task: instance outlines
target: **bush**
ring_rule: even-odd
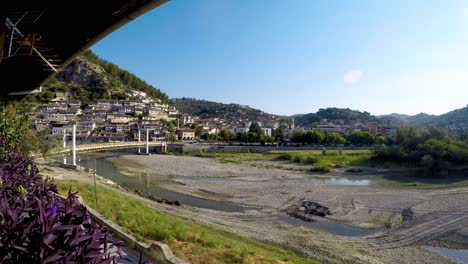
[[[308,156],[305,160],[306,163],[313,164],[317,163],[319,160],[319,158],[312,155],[310,156]]]
[[[331,168],[327,165],[318,165],[320,166],[316,166],[309,171],[314,172],[322,172],[327,173],[331,171]]]
[[[324,147],[322,150],[322,154],[323,156],[327,155],[327,151]]]
[[[357,173],[363,172],[363,170],[359,168],[350,168],[346,170],[346,172]]]
[[[302,159],[301,155],[293,155],[292,157],[292,161],[300,163],[302,160]]]
[[[38,175],[38,170],[35,163],[19,154],[13,154],[7,150],[3,153],[3,157],[0,161],[0,177],[1,181],[0,192],[0,240],[0,258],[3,263],[110,263],[112,260],[109,249],[117,247],[117,254],[122,255],[119,247],[123,244],[119,242],[114,244],[109,242],[109,234],[106,229],[92,222],[86,207],[79,203],[75,194],[69,192],[68,197],[64,199],[56,195],[58,188],[47,179],[43,181]],[[0,140],[0,147],[5,147],[4,140]]]

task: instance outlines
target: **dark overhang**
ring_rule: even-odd
[[[55,0],[31,1],[17,0],[15,1],[3,1],[0,5],[0,96],[26,93],[38,89],[46,80],[65,67],[75,57],[88,49],[97,42],[117,29],[150,10],[168,1],[164,0],[88,0],[73,1]]]

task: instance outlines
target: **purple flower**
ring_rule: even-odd
[[[54,205],[46,211],[46,215],[49,216],[53,215],[54,214],[58,211],[58,206],[55,202]]]

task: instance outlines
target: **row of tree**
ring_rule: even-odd
[[[342,144],[349,143],[355,145],[364,145],[381,144],[385,143],[386,139],[384,136],[379,136],[375,137],[368,132],[354,132],[343,135],[338,134],[333,132],[329,133],[318,130],[310,130],[306,132],[302,131],[295,131],[291,138],[291,142],[295,143],[312,144]]]
[[[448,133],[441,129],[431,127],[427,129],[407,128],[402,128],[397,131],[395,136],[386,144],[379,147],[374,150],[376,158],[383,160],[388,160],[401,163],[401,162],[417,164],[428,169],[434,174],[439,173],[443,170],[455,165],[468,165],[468,140],[466,137],[462,138]]]

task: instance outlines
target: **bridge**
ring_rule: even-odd
[[[76,153],[90,152],[94,152],[110,150],[123,149],[133,148],[160,147],[164,150],[167,150],[167,142],[148,142],[148,144],[145,142],[109,142],[107,143],[102,143],[86,144],[76,145]],[[72,146],[55,150],[51,153],[54,155],[70,154],[73,150]],[[150,152],[146,150],[145,148],[144,152]]]
[[[27,0],[16,0],[14,1],[1,1],[0,9],[0,97],[24,95],[41,91],[41,85],[70,63],[74,58],[114,31],[152,9],[170,0],[103,0],[99,1],[91,0],[70,1],[58,0],[31,1]]]

